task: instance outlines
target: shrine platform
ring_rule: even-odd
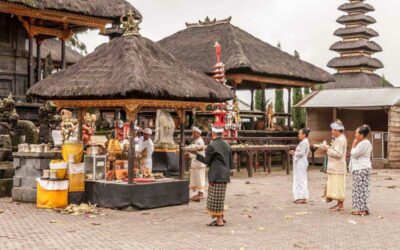
[[[85,199],[92,204],[97,204],[97,206],[106,208],[121,209],[131,206],[138,209],[149,209],[161,207],[186,204],[189,203],[189,181],[170,179],[166,179],[164,180],[158,180],[152,183],[141,183],[131,184],[106,181],[93,181],[87,180],[85,188]]]

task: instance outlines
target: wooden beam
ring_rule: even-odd
[[[66,40],[70,39],[74,33],[72,30],[62,30],[51,28],[42,27],[31,24],[25,20],[22,16],[18,16],[18,18],[27,32],[28,32],[29,36],[45,35],[55,37]]]
[[[135,160],[135,146],[134,137],[130,136],[129,144],[128,161],[128,184],[132,184],[134,180],[135,176],[134,170]],[[140,109],[137,105],[126,105],[124,108],[127,115],[130,121],[131,126],[130,130],[132,133],[134,129],[134,125],[137,118],[138,113]]]
[[[28,57],[28,85],[27,87],[28,89],[33,86],[34,82],[34,68],[33,63],[34,59],[33,54],[33,37],[31,36],[29,36],[29,40]]]
[[[36,37],[36,43],[37,47],[36,54],[36,82],[42,81],[41,80],[41,46],[42,40],[41,40]]]
[[[133,99],[117,99],[115,100],[112,99],[108,100],[53,100],[53,103],[59,108],[87,107],[108,108],[124,108],[130,106],[135,107],[136,104],[138,108],[163,108],[176,109],[191,110],[195,108],[205,111],[206,107],[210,103],[202,102],[193,102],[161,100]]]
[[[185,137],[184,133],[185,127],[186,117],[186,113],[184,109],[177,109],[176,111],[179,117],[180,123],[180,139],[179,162],[179,178],[182,179],[184,178],[185,171],[184,156],[183,148],[185,147]]]
[[[99,18],[82,15],[74,14],[70,12],[50,10],[42,10],[24,6],[24,5],[0,1],[0,12],[11,14],[19,16],[25,16],[35,18],[48,20],[56,22],[65,23],[69,23],[92,28],[97,28],[104,32],[105,25],[113,21],[110,19]]]
[[[248,81],[267,84],[272,84],[288,86],[299,87],[311,87],[318,83],[313,83],[305,81],[294,80],[278,78],[262,76],[258,76],[245,74],[228,74],[230,75],[226,75],[227,79],[232,80],[238,84],[242,84],[246,81]]]
[[[61,69],[65,69],[66,67],[66,43],[65,39],[61,39]]]

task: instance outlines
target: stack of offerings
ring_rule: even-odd
[[[65,208],[68,204],[68,194],[69,182],[66,178],[68,164],[60,160],[53,160],[50,164],[50,170],[43,170],[43,177],[37,179],[37,208],[48,208],[50,209],[55,208]]]
[[[68,199],[69,193],[78,192],[84,192],[85,186],[85,181],[84,164],[81,163],[83,154],[83,145],[80,143],[71,143],[67,144],[64,144],[62,150],[63,160],[55,160],[51,161],[49,170],[44,170],[42,178],[37,178],[37,208],[64,208],[68,206]]]

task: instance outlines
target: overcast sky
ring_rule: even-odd
[[[299,51],[302,59],[334,73],[334,71],[326,67],[327,62],[337,54],[328,49],[334,43],[340,39],[332,34],[341,25],[336,23],[336,19],[345,13],[337,10],[339,5],[349,1],[345,0],[128,0],[143,14],[143,21],[141,25],[141,34],[155,41],[159,40],[185,28],[185,22],[195,22],[206,17],[221,19],[232,15],[231,23],[274,46],[280,41],[284,50],[292,54],[295,49]],[[369,14],[377,19],[377,24],[370,26],[380,33],[380,37],[373,39],[382,46],[384,51],[375,55],[384,63],[385,69],[376,72],[381,75],[385,74],[386,78],[395,85],[400,86],[399,56],[400,52],[400,31],[399,27],[400,21],[400,0],[368,0],[365,2],[374,6],[376,11]],[[97,30],[81,36],[82,40],[87,44],[89,52],[108,39],[97,35]]]

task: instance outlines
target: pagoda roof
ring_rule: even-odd
[[[229,19],[219,21],[206,19],[206,21],[193,24],[187,24],[187,28],[161,40],[159,44],[190,68],[199,72],[211,74],[216,61],[215,49],[212,47],[217,40],[222,45],[222,54],[221,59],[225,66],[226,74],[241,74],[256,75],[286,79],[297,80],[310,83],[324,83],[333,80],[330,74],[324,70],[309,63],[299,59],[257,38],[243,30],[231,24]]]
[[[355,14],[353,15],[344,15],[338,18],[337,21],[338,23],[343,24],[362,23],[368,24],[372,24],[376,23],[376,19],[370,16],[363,14]]]
[[[231,99],[235,96],[229,87],[220,84],[207,75],[193,71],[187,68],[157,44],[139,35],[126,35],[114,39],[100,46],[96,50],[64,70],[60,71],[37,83],[28,90],[27,95],[40,99],[61,100],[117,100],[121,99],[130,100],[159,100],[174,101],[223,102]]]
[[[366,13],[366,12],[370,12],[375,11],[375,8],[371,5],[361,1],[359,2],[354,2],[342,4],[338,9],[345,12],[353,12],[358,11]]]
[[[332,75],[335,79],[335,81],[333,82],[328,83],[323,86],[324,89],[330,89],[351,88],[373,88],[382,87],[383,80],[382,77],[376,74],[362,73],[337,73]],[[393,87],[392,83],[387,82],[387,85],[384,87]]]
[[[23,5],[34,9],[47,10],[52,10],[65,12],[74,13],[82,15],[95,17],[109,19],[119,19],[126,11],[131,10],[138,16],[142,17],[141,16],[140,12],[133,7],[128,1],[122,0],[89,0],[46,0],[0,0],[0,2],[5,2]]]
[[[338,57],[334,58],[328,63],[328,67],[333,68],[345,68],[360,67],[364,67],[376,69],[379,69],[384,67],[383,63],[379,60],[378,59],[365,56],[353,56],[349,57]]]
[[[360,50],[364,50],[372,52],[381,52],[382,50],[381,46],[376,43],[376,42],[364,40],[365,39],[360,39],[356,41],[339,41],[333,44],[330,48],[330,50],[338,52],[347,51]]]
[[[359,26],[355,27],[349,27],[341,28],[335,31],[334,35],[337,36],[342,37],[353,36],[357,36],[362,35],[370,38],[379,36],[379,33],[376,31],[370,28],[363,26]]]

